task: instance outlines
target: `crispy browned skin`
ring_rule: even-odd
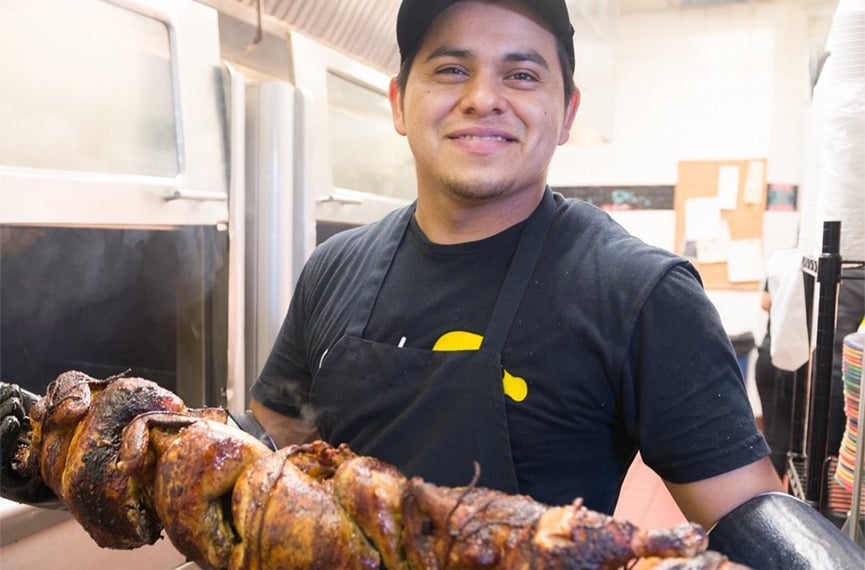
[[[117,470],[116,463],[123,429],[139,414],[155,410],[180,412],[186,410],[183,401],[171,392],[146,379],[138,378],[120,378],[97,380],[79,372],[72,371],[62,374],[49,386],[48,397],[36,404],[30,413],[34,429],[33,447],[38,448],[39,470],[44,480],[64,502],[73,516],[100,546],[118,549],[129,549],[153,543],[159,538],[162,524],[155,512],[141,500],[141,493],[137,482]]]
[[[505,556],[509,550],[515,547],[522,532],[526,529],[531,530],[538,519],[546,510],[545,506],[525,496],[507,494],[483,488],[446,488],[427,483],[420,479],[413,479],[408,482],[403,494],[402,509],[405,526],[403,535],[408,559],[413,568],[443,569],[448,568],[506,568]]]
[[[333,489],[333,475],[342,463],[354,455],[346,448],[333,448],[321,442],[310,445],[286,448],[256,462],[241,475],[236,484],[232,504],[236,527],[242,540],[235,551],[231,568],[292,569],[379,569],[381,562],[378,552],[335,500]]]
[[[586,509],[579,499],[570,505],[546,509],[531,530],[527,528],[519,539],[516,547],[507,552],[506,568],[529,568],[543,570],[583,568],[616,569],[639,557],[680,557],[691,558],[705,551],[709,541],[705,532],[699,525],[687,523],[671,529],[647,531],[638,528],[626,521],[619,521],[610,516]]]
[[[402,507],[402,496],[407,482],[405,476],[394,467],[372,457],[360,456],[345,461],[334,474],[334,490],[335,498],[350,519],[361,528],[380,554],[385,568],[396,570],[408,568],[402,541],[403,518]]]
[[[49,385],[45,396],[37,401],[29,412],[32,428],[31,445],[23,464],[27,464],[28,476],[42,479],[62,499],[62,481],[70,445],[80,423],[89,411],[93,396],[106,386],[107,382],[96,380],[78,371],[71,371],[60,375]]]
[[[706,533],[696,525],[648,531],[583,507],[581,501],[554,508],[527,497],[471,486],[462,488],[440,487],[417,478],[408,479],[394,467],[371,457],[357,456],[344,445],[335,447],[320,441],[273,452],[241,430],[226,425],[227,413],[220,409],[188,410],[180,399],[149,381],[138,378],[96,380],[78,372],[62,374],[31,412],[34,433],[25,463],[48,483],[99,545],[114,548],[131,548],[155,541],[162,527],[177,549],[205,570],[374,569],[408,570],[483,569],[516,570],[638,568],[645,570],[740,570],[722,555],[707,551]]]
[[[235,487],[232,505],[236,526],[242,540],[236,551],[231,568],[243,569],[298,568],[320,569],[343,568],[349,569],[380,568],[381,560],[378,552],[335,500],[333,489],[333,476],[341,464],[354,455],[346,448],[333,448],[321,442],[310,445],[286,448],[256,462],[242,474]],[[256,513],[254,517],[245,516],[250,509]]]
[[[633,566],[629,566],[629,570],[748,570],[748,568],[730,561],[727,557],[717,552],[711,551],[707,551],[693,557],[687,558],[665,558],[653,557],[637,560]]]
[[[626,522],[586,509],[579,500],[565,507],[549,507],[524,496],[506,494],[482,488],[442,488],[414,478],[406,488],[403,505],[406,550],[413,566],[432,569],[465,568],[554,569],[577,568],[617,568],[640,556],[693,556],[706,549],[707,543],[706,533],[696,525],[685,525],[669,530],[646,532]]]
[[[238,539],[231,525],[230,514],[225,507],[230,499],[236,479],[251,462],[270,454],[270,450],[254,437],[216,421],[191,417],[184,414],[149,413],[138,416],[126,429],[120,455],[120,470],[138,481],[152,481],[152,504],[174,546],[205,570],[225,569]]]

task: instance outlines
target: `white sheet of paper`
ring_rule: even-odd
[[[712,263],[722,263],[727,261],[729,257],[729,242],[722,240],[701,240],[696,243],[696,260],[703,264]]]
[[[742,239],[730,241],[728,264],[728,279],[731,283],[760,281],[765,277],[762,250],[761,239]]]
[[[684,240],[689,241],[716,239],[723,237],[724,226],[717,197],[703,197],[701,198],[693,198],[685,201],[685,221]]]
[[[764,170],[764,165],[762,161],[751,161],[746,172],[746,178],[743,196],[745,203],[752,204],[758,204],[762,202],[763,198]]]
[[[717,187],[717,192],[720,208],[726,210],[732,210],[736,209],[738,198],[739,176],[739,167],[726,165],[719,168]]]
[[[725,220],[721,220],[721,227],[719,235],[715,238],[698,240],[696,243],[696,260],[702,263],[720,263],[725,262],[729,259],[730,253],[730,239],[729,226]]]

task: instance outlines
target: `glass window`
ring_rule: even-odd
[[[412,200],[416,197],[416,183],[413,159],[407,141],[394,130],[389,102],[387,96],[328,71],[327,78],[331,150],[334,186],[341,188]]]
[[[3,86],[0,103],[0,165],[60,170],[175,177],[179,170],[177,135],[173,100],[169,29],[165,23],[100,0],[0,0],[0,82]]]

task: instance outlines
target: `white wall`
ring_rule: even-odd
[[[583,93],[583,105],[589,106],[599,99],[614,98],[614,127],[612,139],[606,144],[586,145],[570,144],[560,147],[550,168],[550,183],[554,186],[676,184],[678,161],[767,158],[767,182],[801,184],[804,176],[810,99],[809,53],[812,43],[808,17],[801,7],[793,5],[750,3],[745,4],[623,15],[618,20],[615,44],[615,93]],[[751,331],[759,341],[765,329],[765,317],[759,307],[759,292],[708,291],[731,335]],[[676,225],[673,211],[612,212],[630,231],[650,243],[671,249]],[[764,258],[778,248],[796,247],[798,214],[770,212],[764,222]]]

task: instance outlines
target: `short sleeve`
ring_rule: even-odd
[[[259,376],[251,388],[251,396],[269,409],[290,417],[299,417],[303,408],[307,404],[311,376],[311,372],[307,364],[304,336],[303,315],[303,278],[301,278],[275,342]]]
[[[769,453],[768,446],[758,429],[735,353],[716,309],[704,292],[698,279],[684,263],[674,267],[658,282],[641,310],[631,342],[629,364],[625,373],[633,396],[629,400],[633,408],[625,412],[632,417],[631,430],[638,443],[643,460],[663,478],[675,483],[686,483],[714,476],[756,461]]]

